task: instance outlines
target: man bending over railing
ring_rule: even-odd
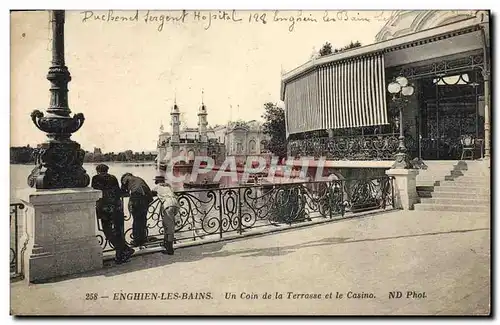
[[[160,213],[164,230],[164,234],[163,245],[165,249],[162,253],[170,255],[174,255],[174,250],[173,246],[175,227],[175,217],[179,212],[179,204],[176,196],[170,185],[165,182],[165,177],[160,175],[155,177],[155,182],[156,186],[153,191],[153,195],[158,197],[160,201]]]

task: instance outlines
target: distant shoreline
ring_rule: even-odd
[[[100,163],[104,164],[108,163],[121,164],[139,164],[156,165],[156,162],[152,161],[105,161],[101,162],[84,162],[84,164],[100,164]],[[19,165],[34,166],[37,164],[33,163],[22,163],[10,162],[10,165]]]

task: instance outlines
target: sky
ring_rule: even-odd
[[[202,98],[207,108],[209,125],[224,124],[230,119],[260,120],[265,102],[279,102],[281,71],[288,71],[308,61],[313,50],[319,50],[327,40],[334,47],[342,47],[357,39],[364,45],[373,44],[376,35],[391,15],[390,11],[302,11],[224,11],[156,11],[66,11],[65,48],[66,62],[72,77],[69,87],[69,106],[73,114],[82,112],[86,119],[82,128],[72,136],[86,151],[98,147],[107,152],[155,150],[160,124],[164,125],[165,131],[170,131],[170,111],[175,99],[183,115],[183,119],[189,127],[197,127],[197,114]],[[45,134],[36,128],[31,121],[30,114],[35,108],[44,111],[48,108],[50,84],[46,78],[51,58],[51,35],[48,12],[11,12],[11,146],[36,145],[46,140]],[[305,17],[310,21],[298,21]]]

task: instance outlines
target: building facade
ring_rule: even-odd
[[[171,119],[171,132],[164,132],[163,125],[160,128],[160,132],[157,147],[158,152],[157,161],[158,164],[167,164],[171,161],[172,157],[180,157],[188,164],[193,162],[196,156],[208,156],[212,158],[217,162],[223,161],[225,154],[225,149],[223,144],[218,142],[214,132],[208,128],[207,111],[207,107],[202,103],[198,111],[198,128],[192,128],[185,127],[181,129],[180,122],[180,112],[179,107],[176,103],[172,108],[170,115]]]
[[[267,149],[267,143],[269,139],[269,136],[263,132],[262,125],[260,122],[253,120],[254,121],[245,122],[241,121],[231,122],[224,126],[216,126],[213,130],[220,142],[224,143],[226,154],[232,156],[253,156],[268,155],[270,154]]]
[[[386,88],[396,77],[404,76],[416,90],[403,107],[403,130],[407,147],[412,158],[444,160],[461,159],[464,138],[473,139],[475,148],[474,159],[490,157],[490,29],[488,11],[434,11],[401,11],[394,15],[378,33],[373,44],[313,59],[282,76],[281,98],[285,103],[286,125],[290,156],[316,156],[326,155],[329,160],[392,160],[398,147],[399,127],[399,108]]]
[[[158,150],[158,163],[167,164],[173,157],[180,156],[188,163],[192,162],[197,155],[207,155],[215,160],[217,164],[222,163],[227,156],[235,156],[238,162],[244,162],[248,156],[271,156],[266,147],[269,136],[263,133],[261,123],[255,121],[245,122],[239,121],[213,127],[208,127],[208,123],[207,118],[208,114],[206,106],[203,103],[198,112],[198,128],[193,128],[185,127],[181,129],[179,120],[180,112],[178,105],[175,104],[171,112],[171,132],[164,132],[163,126],[160,127],[160,132],[157,146]]]

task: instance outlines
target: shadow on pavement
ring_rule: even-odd
[[[350,240],[350,238],[338,237],[331,237],[322,239],[293,245],[272,247],[245,250],[233,251],[209,252],[204,256],[208,258],[217,257],[223,257],[237,255],[241,255],[241,257],[276,256],[280,256],[292,253],[298,249],[303,248],[315,247],[364,242],[369,242],[417,237],[430,236],[448,234],[490,230],[490,228],[478,228],[476,229],[455,230],[438,232],[432,232],[417,234],[373,238],[369,238],[354,240]]]
[[[447,231],[393,236],[374,238],[367,238],[355,240],[351,240],[347,237],[331,237],[292,245],[238,250],[227,250],[221,251],[227,242],[219,242],[179,249],[175,250],[175,255],[171,256],[158,253],[140,255],[133,258],[127,264],[116,265],[111,261],[105,262],[104,268],[99,270],[59,278],[42,282],[45,283],[53,283],[70,280],[70,279],[100,276],[110,277],[140,270],[164,266],[176,263],[187,263],[197,261],[206,258],[215,258],[239,255],[242,257],[258,257],[262,256],[267,257],[283,256],[294,252],[299,249],[305,248],[364,242],[370,242],[408,238],[448,234],[490,230],[490,228],[478,228],[476,229],[455,230]]]

